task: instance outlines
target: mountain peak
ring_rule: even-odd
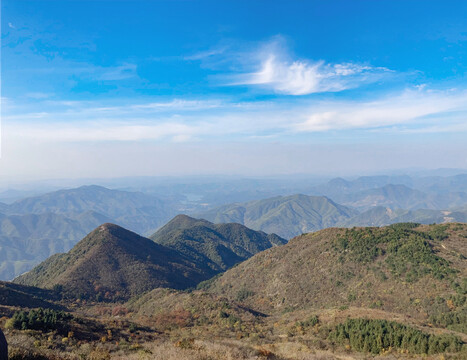
[[[212,275],[184,256],[170,248],[157,244],[150,240],[112,223],[105,223],[96,228],[77,244],[67,253],[54,256],[45,261],[29,272],[17,278],[15,282],[42,287],[51,287],[57,284],[62,285],[66,291],[76,296],[83,296],[92,298],[96,296],[102,297],[106,292],[109,299],[125,299],[129,297],[157,287],[169,287],[179,289],[193,286]]]
[[[206,220],[194,218],[184,214],[178,214],[180,215],[176,215],[169,223],[195,223],[201,221],[206,221]]]
[[[121,227],[112,223],[105,223],[101,225],[97,228],[97,229],[101,231],[111,231],[113,229],[121,228]]]
[[[206,220],[194,218],[184,214],[179,214],[173,218],[165,225],[159,229],[156,233],[151,236],[151,240],[155,237],[165,236],[173,231],[182,230],[193,227],[193,226],[198,225],[211,226],[214,224]]]
[[[77,244],[78,248],[81,244],[92,243],[96,244],[99,243],[108,243],[112,241],[115,243],[131,242],[135,244],[146,241],[147,239],[142,237],[137,234],[118,225],[111,223],[104,223],[96,228],[91,232],[82,240]]]

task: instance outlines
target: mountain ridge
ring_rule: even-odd
[[[199,261],[208,263],[213,270],[217,272],[223,271],[261,251],[271,247],[285,244],[287,241],[274,234],[267,234],[261,231],[255,231],[237,223],[215,224],[203,219],[197,219],[184,215],[178,215],[149,238],[158,243],[172,248],[182,253],[190,258]]]
[[[182,255],[173,250],[155,243],[150,240],[114,224],[107,223],[99,226],[71,249],[68,253],[54,255],[27,273],[15,279],[14,283],[50,288],[56,285],[62,286],[65,292],[75,296],[86,297],[93,296],[97,298],[113,299],[126,298],[157,287],[169,287],[177,289],[182,289],[190,287],[207,278],[210,274],[199,268]]]
[[[248,203],[230,204],[196,215],[210,221],[218,223],[235,222],[242,224],[252,229],[264,231],[268,233],[275,233],[284,238],[289,238],[307,232],[318,230],[333,225],[339,221],[350,218],[354,215],[358,214],[358,211],[352,209],[336,203],[332,200],[324,196],[311,196],[300,194],[288,196],[279,196],[267,199],[247,202]]]

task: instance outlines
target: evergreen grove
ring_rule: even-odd
[[[69,327],[68,325],[69,321],[73,319],[73,316],[63,311],[59,311],[51,309],[38,308],[28,311],[16,311],[11,319],[8,320],[6,327],[22,330],[30,330],[51,331],[55,330],[59,332],[66,332]]]
[[[342,345],[348,345],[355,350],[375,354],[379,354],[388,349],[402,349],[414,354],[423,354],[454,353],[462,350],[467,351],[466,347],[460,338],[452,335],[436,335],[425,333],[419,330],[398,323],[385,320],[355,319],[348,319],[343,323],[336,325],[329,335],[330,340]]]

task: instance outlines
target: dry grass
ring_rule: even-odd
[[[145,349],[129,356],[115,356],[111,359],[121,360],[128,359],[130,360],[135,359],[141,360],[145,359],[158,360],[252,360],[265,359],[284,360],[295,359],[299,360],[318,359],[337,359],[350,358],[333,355],[333,354],[322,352],[317,353],[312,351],[300,344],[294,343],[290,343],[271,345],[255,346],[242,341],[230,340],[209,341],[195,340],[185,340],[174,343],[168,342],[145,344]]]

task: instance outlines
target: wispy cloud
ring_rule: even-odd
[[[227,50],[227,46],[221,46],[223,47],[214,48],[209,50],[203,51],[202,51],[189,55],[183,57],[184,60],[201,60],[222,54]]]
[[[131,109],[142,110],[167,110],[176,111],[185,110],[192,111],[210,109],[217,108],[226,104],[219,100],[195,100],[173,99],[174,100],[163,102],[153,102],[142,104],[137,104],[129,106]]]
[[[337,92],[357,87],[363,84],[376,81],[391,73],[389,69],[382,67],[373,67],[368,65],[349,62],[343,63],[331,64],[321,60],[315,61],[308,59],[292,59],[287,50],[283,45],[283,41],[274,41],[247,55],[244,57],[252,60],[252,64],[247,64],[251,67],[257,68],[253,71],[233,75],[229,85],[254,85],[276,93],[290,95],[305,95],[326,92]]]
[[[54,94],[52,94],[41,92],[31,92],[24,95],[28,98],[35,99],[45,99],[50,97]]]
[[[271,90],[275,92],[290,95],[306,95],[314,93],[329,92],[337,92],[353,88],[370,81],[374,81],[384,73],[388,72],[388,69],[378,68],[374,68],[362,65],[349,63],[337,64],[327,64],[323,61],[313,62],[305,60],[299,60],[291,62],[281,61],[276,55],[270,54],[261,64],[260,71],[239,75],[231,85],[257,85]]]
[[[122,65],[107,68],[103,67],[95,67],[91,68],[91,76],[94,76],[97,80],[110,81],[114,81],[126,79],[138,76],[137,75],[137,65],[133,64],[126,63]]]
[[[12,129],[6,133],[15,136],[22,136],[29,139],[39,139],[43,141],[62,142],[128,141],[137,141],[167,139],[170,141],[180,141],[181,138],[187,141],[193,137],[196,128],[180,123],[167,122],[160,124],[145,125],[137,124],[133,125],[129,124],[121,124],[101,123],[92,122],[85,124],[74,124],[57,127],[52,125],[34,125],[21,129],[21,135]]]
[[[361,129],[373,129],[394,126],[416,126],[418,130],[412,129],[412,131],[422,131],[427,127],[432,127],[433,123],[437,123],[437,129],[452,127],[452,121],[467,121],[467,92],[463,91],[455,92],[436,92],[419,90],[417,91],[405,91],[401,94],[392,94],[375,101],[354,101],[327,103],[320,104],[317,109],[312,109],[307,116],[306,120],[295,125],[295,130],[299,132],[320,132],[332,130]],[[453,119],[450,113],[456,112],[457,116]]]
[[[377,134],[385,132],[395,133],[432,132],[465,132],[467,120],[467,92],[458,90],[448,91],[432,91],[428,89],[413,89],[371,100],[335,100],[321,101],[302,98],[279,103],[261,102],[237,103],[214,99],[208,100],[178,99],[112,106],[108,104],[84,102],[57,103],[54,109],[51,101],[43,100],[50,108],[46,110],[27,113],[4,114],[4,134],[19,141],[36,140],[55,142],[124,141],[189,142],[194,141],[213,142],[239,140],[252,141],[273,139],[279,141],[288,141],[304,134],[342,131],[349,136],[345,131],[352,130]],[[15,106],[16,111],[21,111],[22,106]]]

